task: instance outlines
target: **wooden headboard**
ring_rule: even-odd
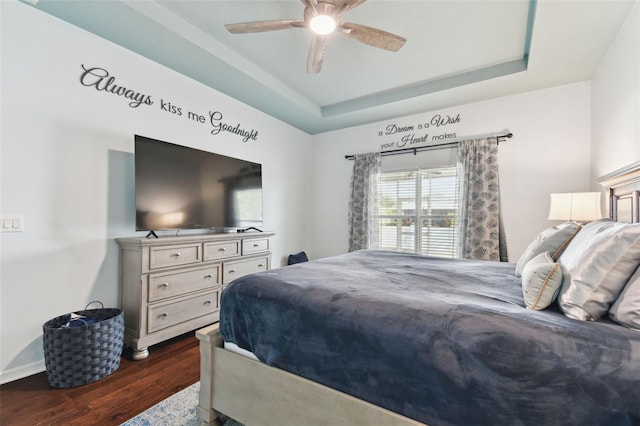
[[[609,217],[620,222],[635,223],[640,223],[640,160],[606,175],[601,177],[598,182],[605,188],[608,198]]]

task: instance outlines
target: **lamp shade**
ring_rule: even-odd
[[[550,204],[548,220],[565,220],[583,222],[594,220],[602,218],[601,205],[601,192],[578,192],[574,193],[550,193]]]

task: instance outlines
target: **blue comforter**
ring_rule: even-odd
[[[237,279],[222,293],[220,327],[224,339],[254,353],[262,362],[286,370],[431,425],[621,425],[640,424],[640,333],[608,321],[584,322],[568,319],[554,308],[537,312],[524,308],[520,279],[514,275],[514,264],[438,258],[379,251],[362,251],[290,266]]]

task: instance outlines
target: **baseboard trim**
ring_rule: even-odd
[[[36,361],[26,365],[21,366],[16,368],[10,369],[0,372],[0,385],[4,384],[27,377],[36,374],[46,371],[44,360]]]

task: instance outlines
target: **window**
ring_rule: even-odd
[[[379,228],[378,248],[380,249],[447,257],[456,257],[458,235],[457,226],[458,198],[458,187],[456,167],[437,168],[386,172],[381,173],[378,190],[379,208],[378,224]]]

